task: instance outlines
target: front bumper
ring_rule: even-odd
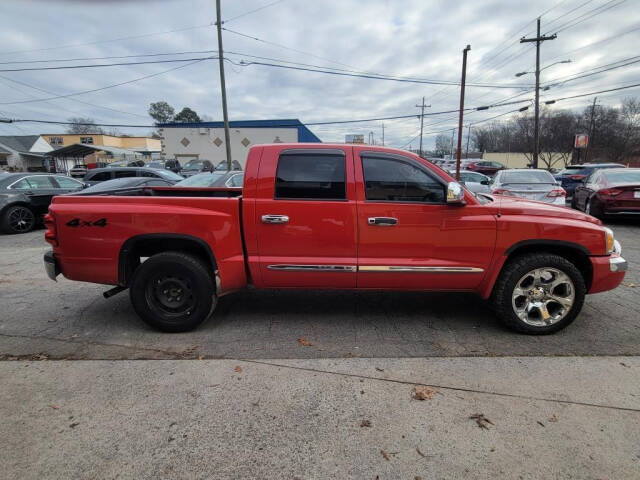
[[[54,254],[52,250],[48,250],[44,255],[44,265],[47,275],[51,280],[56,281],[57,276],[61,273],[60,268],[58,264]]]

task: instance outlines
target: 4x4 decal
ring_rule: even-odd
[[[104,227],[108,224],[106,218],[102,218],[95,221],[90,221],[82,220],[78,218],[75,218],[66,223],[66,226],[73,227]]]

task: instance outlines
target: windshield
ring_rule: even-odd
[[[199,160],[192,160],[188,162],[187,162],[183,168],[187,170],[194,170],[202,168],[203,164],[203,161]]]
[[[149,163],[145,166],[152,168],[164,168],[164,162],[160,161],[153,161]]]
[[[168,180],[179,181],[183,179],[184,177],[169,170],[157,170],[156,174],[161,176],[163,178]]]
[[[640,183],[640,170],[632,170],[628,169],[630,170],[611,172],[606,172],[605,175],[608,181],[612,183]]]
[[[533,170],[529,171],[504,171],[500,178],[500,183],[506,184],[523,183],[555,183],[555,180],[549,172],[542,170]]]
[[[92,186],[82,190],[82,194],[91,193],[96,193],[113,190],[124,188],[128,188],[136,185],[146,180],[140,177],[131,177],[129,178],[123,178],[105,181]]]
[[[225,174],[217,173],[202,173],[188,178],[181,181],[175,184],[174,186],[179,187],[208,187],[212,186],[215,181],[223,176]]]
[[[566,168],[559,172],[559,175],[568,175],[579,174],[583,173],[583,170],[585,170],[585,167],[581,166],[571,166]]]

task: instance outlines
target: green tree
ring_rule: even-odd
[[[179,123],[198,123],[202,121],[196,112],[188,107],[184,107],[173,119],[174,122]]]
[[[158,123],[167,123],[172,121],[174,117],[175,111],[173,107],[164,101],[157,102],[151,103],[148,110],[148,114]]]

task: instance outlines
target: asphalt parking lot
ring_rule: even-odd
[[[108,287],[69,281],[61,277],[56,284],[47,278],[42,267],[42,255],[48,248],[41,229],[24,235],[0,235],[0,358],[101,359],[262,358],[426,357],[431,356],[640,355],[640,268],[639,223],[630,221],[608,222],[622,244],[624,257],[630,262],[630,269],[623,285],[614,291],[588,296],[582,314],[570,327],[552,336],[532,337],[515,334],[503,328],[483,301],[468,294],[368,292],[307,292],[250,290],[222,298],[215,315],[195,331],[181,334],[164,334],[153,331],[135,315],[126,292],[107,300],[101,295]]]

